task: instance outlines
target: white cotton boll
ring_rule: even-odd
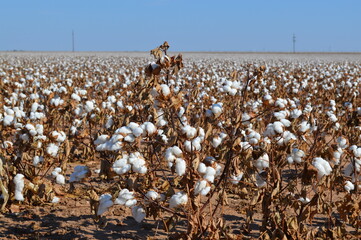
[[[108,135],[100,135],[94,142],[95,145],[104,144],[102,143],[108,142],[106,141],[110,138],[109,137]]]
[[[13,109],[9,108],[8,107],[5,111],[6,114],[8,115],[12,115],[12,117],[15,113]],[[6,108],[5,106],[4,108]]]
[[[213,138],[211,142],[212,147],[216,148],[222,143],[222,139],[218,136],[217,136]]]
[[[240,182],[243,177],[243,172],[241,172],[241,173],[236,176],[237,175],[232,175],[229,180],[230,180],[231,183],[235,185],[236,185]]]
[[[344,149],[348,147],[347,141],[348,140],[342,137],[338,137],[336,141],[337,141],[337,145],[342,149]]]
[[[30,138],[28,134],[24,133],[25,134],[22,134],[19,136],[22,141],[25,142],[29,142],[30,140]]]
[[[290,114],[290,118],[295,119],[296,119],[302,115],[302,111],[299,109],[294,109],[292,110],[291,110]]]
[[[353,146],[349,146],[351,147],[349,148],[352,153],[353,153],[354,157],[359,158],[361,157],[361,147],[357,147],[356,145],[351,145]]]
[[[94,102],[92,101],[86,101],[84,108],[84,110],[88,113],[89,113],[94,110],[95,106],[94,107]]]
[[[64,185],[65,183],[65,179],[64,175],[60,174],[59,173],[56,177],[56,183],[59,184]]]
[[[327,161],[320,157],[317,157],[313,159],[312,165],[317,168],[318,172],[318,177],[319,179],[323,177],[325,175],[327,176],[328,174],[329,176],[332,171],[332,169],[328,161]]]
[[[299,126],[299,131],[303,133],[309,130],[311,126],[307,121],[302,121],[300,125]]]
[[[58,142],[64,142],[66,139],[66,135],[63,131],[57,132],[58,131],[53,131],[51,134],[54,139]]]
[[[349,193],[351,193],[349,192],[355,189],[355,188],[354,184],[352,182],[348,181],[347,180],[344,186],[345,190]]]
[[[182,158],[177,158],[175,161],[175,169],[176,173],[180,176],[184,175],[186,171],[186,164],[185,160],[181,159]]]
[[[107,122],[106,120],[105,128],[107,129],[111,128],[114,124],[114,121],[112,117],[108,117]]]
[[[39,106],[40,105],[36,102],[34,102],[31,107],[31,112],[36,112]]]
[[[202,139],[199,137],[197,137],[192,140],[192,146],[194,152],[194,150],[196,151],[200,151],[201,149],[201,145]]]
[[[280,122],[286,127],[290,127],[291,126],[291,122],[289,120],[285,119],[281,119]]]
[[[79,165],[74,168],[74,172],[70,175],[70,179],[69,182],[78,182],[82,180],[84,178],[89,174],[89,168],[87,166],[83,166]]]
[[[143,133],[143,129],[141,127],[137,127],[133,129],[132,132],[135,137],[138,137],[142,135]]]
[[[13,181],[15,185],[15,199],[19,201],[24,201],[24,198],[22,192],[24,188],[24,175],[22,174],[18,174],[14,177]]]
[[[265,153],[262,155],[256,160],[255,165],[256,166],[258,170],[262,170],[269,167],[269,157],[267,153]]]
[[[180,107],[178,114],[178,117],[181,118],[185,112],[185,108],[184,107]]]
[[[214,104],[211,106],[211,110],[215,117],[216,118],[220,116],[223,110],[222,107],[222,103],[216,103],[218,104]]]
[[[140,158],[136,159],[133,163],[132,161],[132,167],[133,171],[137,173],[144,174],[147,172],[147,166],[146,168],[144,159],[141,159]]]
[[[173,154],[177,157],[181,157],[183,153],[181,149],[177,146],[173,146],[171,149],[172,153]]]
[[[301,197],[298,199],[301,203],[306,204],[310,202],[310,199],[306,197],[306,198]]]
[[[204,196],[208,194],[211,188],[210,186],[207,186],[208,184],[206,180],[198,180],[195,185],[194,190],[194,194],[197,195],[199,194]]]
[[[46,151],[47,153],[48,154],[53,157],[56,157],[59,149],[59,147],[53,143],[50,143],[47,147]]]
[[[63,170],[59,167],[57,167],[53,170],[52,174],[54,177],[58,176],[62,171]]]
[[[72,93],[71,98],[72,99],[79,102],[81,101],[81,97],[75,93]]]
[[[170,89],[169,86],[165,84],[161,84],[160,86],[161,88],[161,92],[164,97],[168,96],[169,94],[170,96],[171,91],[170,93]]]
[[[35,127],[35,126],[29,123],[25,125],[25,128],[29,131],[35,131],[36,134]]]
[[[292,159],[292,161],[290,161],[287,157],[288,162],[291,163],[295,162],[297,163],[301,163],[302,161],[302,159],[305,155],[304,151],[301,150],[296,148],[294,148],[293,147],[292,152],[290,156]]]
[[[155,125],[153,123],[149,122],[146,122],[142,124],[142,128],[146,131],[143,133],[145,133],[149,136],[150,136],[156,133],[157,129]]]
[[[152,190],[151,190],[147,192],[145,196],[145,200],[150,200],[154,201],[161,198],[159,194],[156,192]]]
[[[123,174],[129,171],[130,171],[131,167],[131,166],[128,162],[127,158],[124,158],[124,157],[114,162],[113,167],[114,172],[115,172],[119,175]]]
[[[169,207],[171,208],[175,208],[181,205],[185,205],[187,203],[188,199],[188,197],[186,193],[182,192],[179,192],[173,195],[172,196],[169,201]]]
[[[44,128],[43,125],[39,124],[37,124],[36,127],[36,131],[38,135],[43,135],[44,131],[43,133]]]
[[[143,220],[146,216],[146,213],[144,209],[140,206],[135,206],[133,207],[132,208],[132,215],[135,220],[139,223],[143,221]]]
[[[127,127],[128,126],[124,126],[120,128],[115,131],[115,134],[120,134],[124,136],[126,136],[130,134],[132,134],[132,132],[131,128]]]
[[[135,141],[135,136],[132,134],[128,135],[124,138],[124,141],[129,142],[131,143]]]
[[[134,197],[134,192],[131,192],[127,189],[122,189],[119,193],[117,198],[114,203],[116,204],[123,205],[127,207],[131,207],[135,205],[137,202],[137,201]]]
[[[283,123],[279,121],[275,121],[273,124],[274,131],[278,133],[283,133],[284,131],[284,127]]]
[[[44,161],[44,158],[41,156],[35,156],[33,159],[33,165],[36,166],[40,163]]]
[[[206,173],[207,167],[204,163],[200,163],[197,170],[198,170],[199,173],[204,174]]]
[[[191,125],[187,125],[181,128],[182,133],[186,135],[188,139],[191,139],[195,137],[197,133],[197,132],[196,128],[189,126]]]
[[[203,177],[205,178],[203,179],[205,179],[212,183],[214,182],[214,179],[216,174],[216,170],[212,167],[206,167],[206,171]]]
[[[59,197],[55,196],[54,196],[51,202],[52,203],[59,203],[60,199]]]
[[[14,119],[14,116],[12,115],[6,115],[3,119],[3,125],[5,126],[9,126],[13,123]]]
[[[99,203],[97,212],[97,216],[99,216],[103,214],[105,212],[112,206],[113,206],[112,196],[108,193],[104,194],[102,194],[99,199]]]

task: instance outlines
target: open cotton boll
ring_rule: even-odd
[[[23,192],[22,194],[24,187],[24,175],[22,174],[18,174],[14,177],[13,181],[15,185],[15,199],[19,201],[24,201]]]
[[[212,147],[217,148],[222,142],[222,138],[221,138],[218,136],[217,136],[213,138],[211,142]]]
[[[133,129],[132,132],[135,137],[138,137],[142,135],[143,133],[143,129],[141,127],[137,127]]]
[[[144,159],[138,158],[136,160],[132,162],[132,170],[137,173],[144,174],[147,172],[147,166],[146,168]]]
[[[58,142],[64,142],[66,138],[66,134],[62,131],[58,132],[57,131],[53,131],[51,134],[52,137]]]
[[[69,182],[78,182],[80,181],[87,176],[90,172],[88,167],[87,166],[83,166],[79,165],[74,168],[74,172],[70,175],[70,179]]]
[[[293,162],[300,163],[302,162],[302,159],[305,155],[304,151],[301,150],[296,148],[293,148],[291,153],[292,154],[288,155],[287,159],[288,163],[292,164]]]
[[[337,148],[333,153],[333,159],[332,159],[334,164],[338,165],[340,164],[340,160],[343,153],[343,152],[342,148],[338,147]]]
[[[61,173],[62,169],[59,167],[57,167],[52,171],[52,175],[55,177]]]
[[[191,139],[195,137],[197,133],[197,132],[196,128],[189,126],[191,125],[187,125],[181,128],[182,133],[186,135],[188,139]]]
[[[348,143],[347,139],[346,139],[343,137],[338,137],[336,141],[337,141],[337,145],[342,149],[344,149],[348,147]]]
[[[168,96],[168,94],[169,96],[171,92],[169,86],[165,84],[161,84],[160,86],[161,88],[161,92],[164,97]]]
[[[105,212],[112,206],[113,206],[112,196],[108,193],[104,194],[102,194],[99,199],[99,203],[97,212],[97,216],[99,216],[103,214]]]
[[[269,167],[269,157],[267,153],[265,153],[262,155],[256,160],[255,165],[258,170],[262,170]]]
[[[135,205],[137,202],[137,201],[134,196],[134,192],[131,192],[127,189],[122,189],[119,193],[117,198],[116,198],[114,203],[119,205],[123,205],[127,207],[131,207]]]
[[[290,118],[295,119],[296,119],[302,115],[302,111],[299,109],[292,109],[290,113]]]
[[[40,163],[44,161],[44,158],[41,156],[35,156],[33,159],[33,165],[36,166]]]
[[[351,147],[349,148],[353,154],[355,158],[361,158],[361,147],[357,147],[356,145],[351,145],[353,146],[349,146]]]
[[[109,138],[109,136],[107,135],[100,135],[94,142],[95,145],[99,145],[105,143]]]
[[[113,167],[114,172],[115,172],[119,175],[123,174],[131,170],[131,166],[128,162],[128,161],[127,157],[122,156],[124,157],[114,162]]]
[[[84,110],[88,113],[92,112],[94,109],[95,108],[94,103],[93,101],[86,101],[85,105],[84,106]]]
[[[132,143],[135,141],[135,136],[132,134],[128,135],[124,138],[124,141]]]
[[[274,131],[277,133],[283,133],[284,131],[284,125],[283,123],[279,121],[275,121],[273,124]]]
[[[180,176],[184,175],[186,171],[186,164],[185,160],[184,160],[180,158],[176,158],[175,163],[176,164],[175,167],[175,172]]]
[[[59,203],[60,199],[59,197],[55,196],[54,196],[51,202],[52,203]]]
[[[47,153],[48,154],[53,157],[56,157],[59,149],[59,147],[53,143],[50,143],[47,147],[46,151]]]
[[[317,157],[313,159],[312,165],[317,168],[318,172],[318,177],[319,179],[323,177],[325,174],[326,176],[329,175],[332,171],[332,169],[328,161],[327,161],[320,157]]]
[[[216,103],[218,104],[214,104],[211,106],[211,110],[215,117],[216,118],[220,116],[223,110],[222,105],[222,103]]]
[[[208,194],[211,188],[208,184],[206,180],[198,180],[195,185],[194,190],[194,194],[197,195],[199,194],[204,196]]]
[[[171,208],[175,208],[180,206],[181,205],[185,205],[187,203],[188,199],[188,197],[186,193],[184,192],[179,192],[173,195],[172,196],[169,201],[169,207]]]
[[[232,175],[229,180],[230,180],[231,183],[235,185],[236,185],[240,182],[243,177],[243,172],[241,172],[241,173],[236,176],[237,175]]]
[[[147,192],[145,196],[145,200],[150,200],[154,201],[160,199],[161,197],[158,193],[152,190],[151,190]]]
[[[135,220],[139,223],[143,221],[146,216],[146,213],[144,209],[140,206],[136,206],[132,207],[132,215]]]
[[[81,97],[75,93],[72,93],[71,95],[71,99],[72,99],[79,102],[81,101]]]
[[[157,129],[155,125],[153,123],[149,122],[144,122],[141,126],[144,131],[143,134],[145,134],[149,136],[150,136],[156,133]]]
[[[351,191],[355,189],[355,187],[353,183],[349,181],[346,181],[345,185],[344,186],[345,190],[349,193]]]
[[[216,175],[216,170],[212,167],[206,167],[206,170],[204,176],[202,177],[212,183],[214,182],[214,179]]]
[[[3,125],[6,126],[10,126],[13,122],[15,119],[13,115],[6,115],[5,117],[4,115],[3,121]]]
[[[299,131],[303,133],[307,131],[311,128],[311,125],[307,122],[309,121],[302,121],[299,125]]]
[[[177,157],[182,157],[183,152],[182,151],[178,146],[173,146],[171,149],[173,155]]]

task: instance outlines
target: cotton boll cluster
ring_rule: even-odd
[[[198,171],[202,176],[203,178],[211,183],[213,183],[215,178],[221,174],[221,167],[218,163],[217,165],[215,158],[211,157],[206,157],[203,162],[200,163],[197,169],[198,169]]]
[[[169,167],[172,168],[175,163],[175,172],[180,176],[184,175],[186,171],[186,163],[184,159],[182,158],[183,154],[182,150],[178,147],[176,146],[172,146],[174,147],[169,147],[166,151],[164,157],[167,162]]]
[[[206,116],[211,117],[217,118],[222,114],[223,110],[223,103],[219,102],[221,103],[214,104],[210,107],[212,108],[208,110],[206,110]]]
[[[119,193],[117,198],[115,199],[114,203],[119,205],[123,205],[127,207],[131,207],[135,205],[136,205],[137,201],[134,196],[134,192],[132,192],[127,189],[122,189]]]
[[[64,104],[64,100],[62,99],[58,96],[55,97],[50,100],[50,104],[56,107],[60,106]]]
[[[305,155],[304,151],[301,150],[297,148],[293,148],[291,152],[292,153],[288,155],[287,158],[288,163],[291,164],[295,162],[296,163],[301,163],[302,161],[302,159]]]
[[[261,135],[256,131],[250,128],[249,128],[247,129],[246,130],[246,134],[245,138],[248,143],[253,146],[257,145],[261,139]]]
[[[117,174],[121,175],[128,172],[132,169],[135,173],[145,174],[147,172],[147,168],[145,165],[146,163],[142,155],[138,152],[135,152],[128,155],[129,154],[123,154],[122,157],[115,161],[113,165],[113,169]]]
[[[318,177],[320,180],[323,176],[327,175],[326,176],[331,174],[332,170],[331,166],[330,166],[329,162],[324,159],[320,157],[317,157],[313,159],[312,165],[317,169],[318,173]]]
[[[186,193],[184,192],[179,192],[173,195],[172,196],[169,201],[169,207],[172,208],[176,208],[181,206],[187,204],[188,200],[188,197]]]
[[[106,212],[111,206],[113,206],[112,196],[108,193],[104,193],[106,194],[102,194],[99,198],[99,203],[96,215],[99,216]]]
[[[57,132],[59,131],[52,131],[51,133],[51,137],[56,141],[60,143],[64,142],[66,139],[66,135],[63,131]]]
[[[47,146],[46,150],[47,154],[48,154],[53,157],[56,157],[58,153],[59,148],[56,144],[52,143],[51,143]]]
[[[199,194],[204,196],[208,194],[211,188],[209,185],[209,183],[205,180],[198,180],[195,185],[194,188],[194,193],[195,195],[199,195]]]
[[[183,134],[189,139],[184,142],[185,149],[187,152],[200,151],[202,148],[201,144],[203,143],[205,137],[205,133],[203,128],[199,127],[197,131],[196,128],[186,125],[181,129]]]
[[[83,180],[81,179],[88,177],[91,173],[88,167],[87,166],[83,166],[79,165],[75,167],[73,172],[70,176],[69,182],[71,183],[74,182],[79,182]]]
[[[232,96],[235,96],[240,89],[242,88],[240,82],[236,81],[225,81],[223,86],[221,90],[222,91],[227,93]]]
[[[256,168],[260,171],[264,169],[269,168],[269,155],[267,153],[263,153],[255,162],[255,164]]]
[[[54,169],[52,173],[52,176],[55,177],[56,181],[56,183],[61,184],[61,185],[65,184],[65,179],[64,175],[61,174],[62,170],[60,167],[58,167]]]
[[[110,139],[108,135],[100,135],[94,142],[97,151],[117,151],[121,149],[123,145],[122,139],[123,141],[124,137],[122,134],[114,134]]]
[[[15,199],[19,201],[24,201],[23,191],[24,187],[24,175],[22,174],[18,174],[14,177],[13,181],[15,185]]]

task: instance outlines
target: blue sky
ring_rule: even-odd
[[[361,0],[246,0],[136,0],[30,0],[0,0],[0,50],[57,51],[71,51],[72,47],[71,34],[75,30],[75,51],[147,51],[167,40],[171,46],[171,50],[180,51],[292,51],[292,34],[296,33],[296,51],[361,51]]]

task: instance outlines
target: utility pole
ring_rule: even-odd
[[[293,34],[293,53],[295,53],[295,50],[296,38],[295,34]]]
[[[74,30],[72,30],[72,52],[76,51],[75,50],[74,43]]]

